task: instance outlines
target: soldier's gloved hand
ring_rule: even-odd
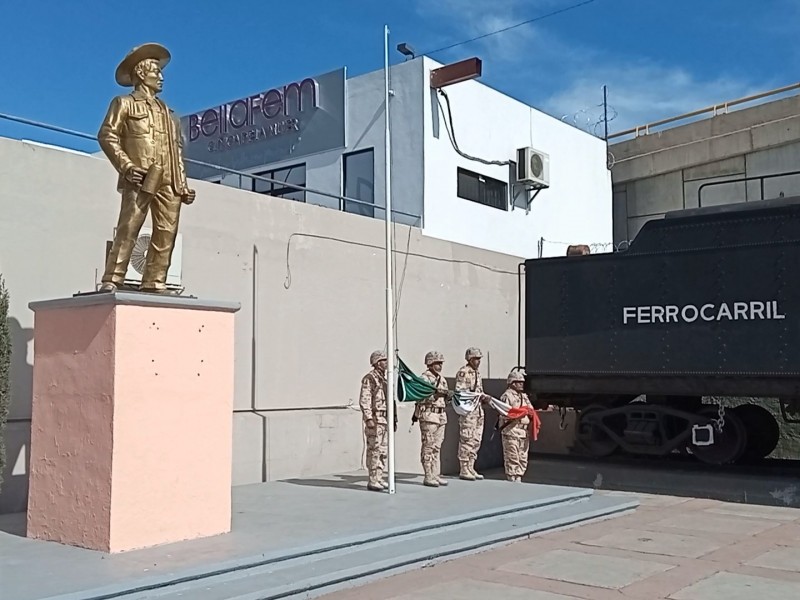
[[[376,428],[375,427],[375,421],[372,419],[368,419],[365,424],[368,429]]]
[[[138,186],[141,186],[147,173],[147,171],[134,165],[131,165],[125,170],[124,175],[125,180]]]

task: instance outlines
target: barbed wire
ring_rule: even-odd
[[[618,243],[610,242],[594,242],[583,245],[588,246],[593,253],[600,251],[604,251],[609,248],[610,248],[616,251],[626,250],[630,244],[630,240],[624,240]],[[579,244],[576,242],[565,242],[553,240],[549,240],[545,238],[541,238],[540,241],[543,244],[548,244],[566,247]]]
[[[602,139],[604,136],[604,130],[598,131],[598,128],[616,119],[619,115],[618,111],[610,104],[607,105],[608,116],[605,115],[603,110],[604,106],[601,102],[600,104],[588,106],[580,109],[571,114],[565,114],[559,119],[563,122],[571,122],[575,127]],[[586,114],[586,121],[582,125],[580,122],[580,116]],[[600,115],[592,115],[599,110]]]

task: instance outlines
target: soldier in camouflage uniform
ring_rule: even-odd
[[[508,481],[520,482],[527,469],[528,461],[530,417],[526,416],[519,419],[509,421],[501,416],[500,422],[505,471]],[[533,408],[528,396],[523,391],[525,377],[522,371],[514,368],[507,378],[508,388],[499,399],[513,408],[517,408],[525,406]]]
[[[387,382],[386,378],[387,356],[383,351],[374,351],[370,356],[370,363],[373,368],[362,379],[359,400],[366,432],[367,442],[366,462],[369,475],[368,490],[383,491],[388,487],[383,481],[383,474],[385,470],[388,448],[387,428],[388,424],[387,415]]]
[[[446,486],[447,482],[441,475],[440,452],[444,437],[447,416],[445,410],[449,392],[447,381],[441,374],[444,358],[440,352],[436,351],[426,353],[425,362],[427,369],[420,377],[438,389],[434,394],[418,403],[415,408],[414,419],[419,421],[421,434],[421,461],[424,472],[424,485],[432,487]]]
[[[484,399],[482,399],[471,413],[459,416],[459,438],[458,457],[460,464],[460,478],[471,481],[484,479],[484,477],[475,470],[474,466],[481,443],[484,429],[484,412],[483,407]],[[456,373],[455,391],[468,391],[483,394],[482,379],[479,370],[482,353],[478,348],[472,347],[466,350],[465,357],[467,364]]]

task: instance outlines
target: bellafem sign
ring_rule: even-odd
[[[279,88],[275,88],[216,107],[189,116],[188,130],[190,143],[201,137],[223,136],[231,132],[236,132],[244,128],[253,126],[258,122],[266,125],[274,119],[287,117],[290,113],[290,108],[294,107],[293,112],[302,112],[308,105],[304,106],[304,97],[310,96],[311,107],[318,108],[318,83],[313,78],[307,78],[299,82],[294,82]]]

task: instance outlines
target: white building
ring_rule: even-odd
[[[423,235],[525,258],[538,257],[543,237],[543,255],[564,255],[567,243],[608,244],[612,241],[612,194],[604,141],[497,91],[473,79],[445,87],[446,98],[430,86],[431,71],[443,66],[425,56],[391,67],[390,84],[392,92],[390,103],[393,221],[422,228]],[[385,157],[384,74],[382,70],[348,79],[344,68],[196,112],[183,118],[187,158],[322,191],[333,197],[191,165],[190,176],[384,220],[384,171]],[[545,161],[543,172],[531,174],[546,185],[536,193],[531,183],[520,182],[516,162],[521,149],[530,148]],[[337,196],[354,198],[366,204],[349,203]],[[459,152],[450,139],[453,133]]]

